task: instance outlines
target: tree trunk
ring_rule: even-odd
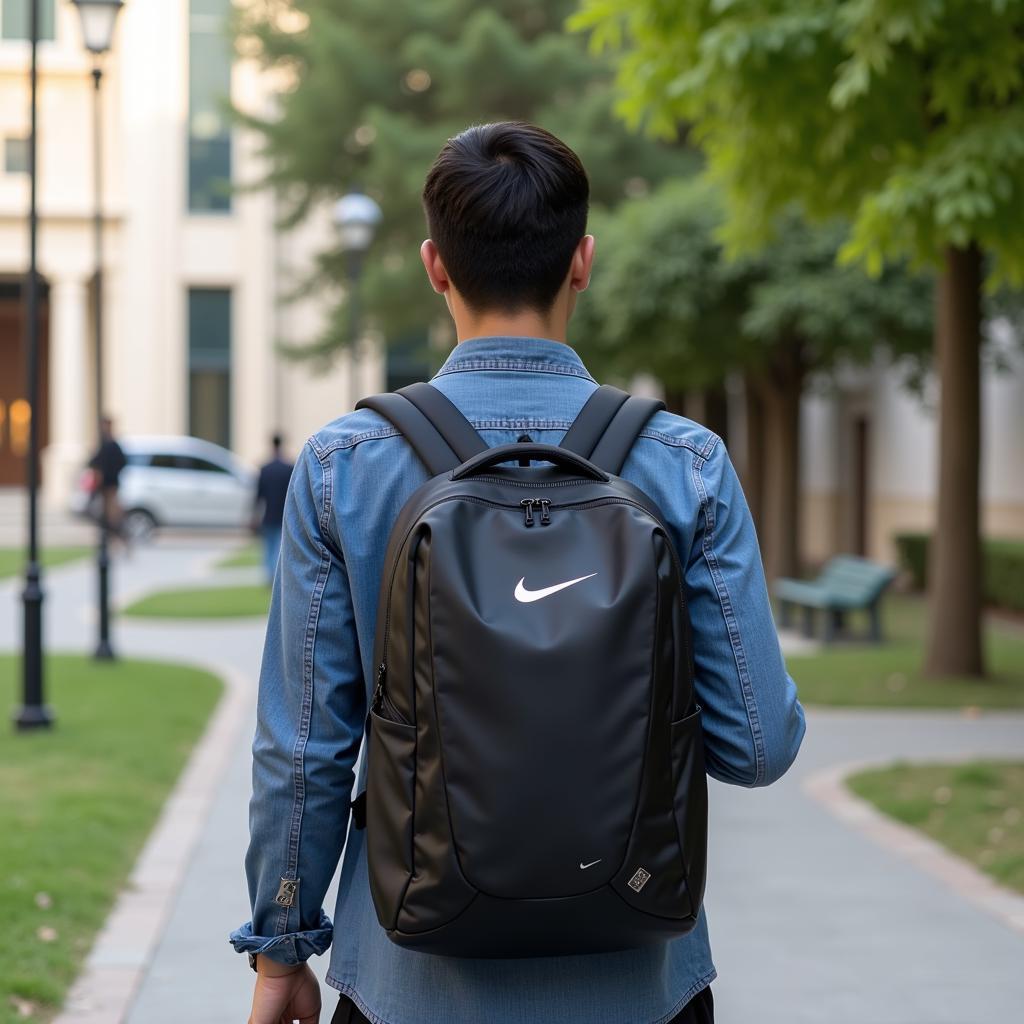
[[[724,384],[704,389],[701,394],[703,414],[699,419],[701,423],[714,433],[718,435],[728,448],[728,398]]]
[[[686,391],[683,389],[666,387],[664,393],[664,399],[667,411],[683,416],[686,416]]]
[[[959,675],[980,676],[984,674],[981,622],[981,569],[979,493],[980,463],[980,359],[982,256],[978,247],[963,249],[948,248],[937,290],[937,312],[935,330],[936,362],[940,383],[939,438],[939,470],[936,526],[929,549],[929,582],[930,616],[924,672],[931,677]]]
[[[758,382],[749,373],[744,380],[745,424],[745,451],[741,479],[746,499],[759,534],[763,531],[763,502],[765,467],[765,425],[764,410]]]
[[[727,443],[728,417],[728,398],[724,384],[699,390],[689,390],[674,388],[665,388],[664,399],[668,411],[690,418],[702,424],[720,437]]]
[[[798,576],[800,572],[800,462],[801,458],[800,431],[801,400],[806,372],[799,343],[793,342],[779,352],[764,378],[760,389],[764,423],[765,467],[763,488],[761,545],[768,583],[782,576]]]

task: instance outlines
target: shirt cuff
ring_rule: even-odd
[[[283,934],[271,937],[258,936],[253,933],[251,920],[231,933],[229,940],[236,952],[245,953],[263,954],[280,963],[291,965],[303,963],[312,955],[320,955],[330,946],[333,935],[333,924],[322,909],[317,929]]]

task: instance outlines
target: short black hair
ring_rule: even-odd
[[[472,309],[515,312],[525,308],[547,312],[568,272],[574,250],[585,233],[589,200],[589,182],[581,161],[571,148],[545,129],[523,122],[501,122],[471,126],[445,143],[427,175],[422,198],[430,233],[452,282]]]
[[[271,441],[273,449],[280,449],[283,443],[283,438],[281,433],[277,432],[272,435]]]

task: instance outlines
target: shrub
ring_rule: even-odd
[[[929,538],[927,534],[916,533],[912,534],[899,534],[894,538],[897,547],[899,561],[901,565],[909,574],[913,588],[917,590],[924,590],[926,586],[928,544]]]
[[[984,547],[984,594],[985,600],[997,606],[1024,612],[1024,541],[1018,541],[1001,539],[986,541]]]
[[[1024,611],[1024,540],[1000,539],[985,539],[983,543],[983,600],[988,604],[1018,611]],[[915,589],[924,590],[927,584],[927,570],[929,534],[899,534],[895,539],[901,564],[908,572]]]

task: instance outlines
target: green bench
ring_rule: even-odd
[[[881,596],[896,576],[895,570],[858,557],[850,556],[838,556],[829,561],[815,581],[804,581],[784,578],[776,581],[774,591],[781,608],[781,623],[784,628],[790,626],[793,606],[801,608],[803,615],[803,631],[806,636],[813,637],[815,616],[819,611],[825,615],[825,642],[831,642],[844,627],[846,614],[852,611],[866,610],[869,617],[869,638],[874,642],[881,642],[882,634],[879,605]]]

